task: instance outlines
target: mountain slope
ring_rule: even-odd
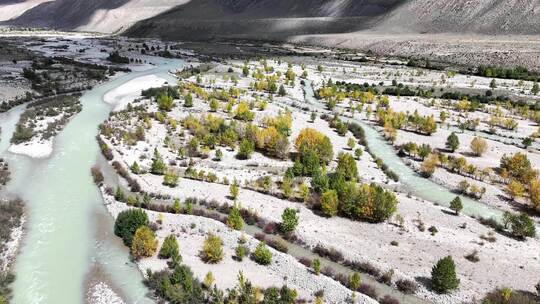
[[[506,34],[540,34],[540,0],[352,0],[79,0],[0,0],[0,21],[5,20],[10,24],[54,27],[58,28],[108,32],[129,28],[128,34],[178,39],[205,39],[209,37],[240,37],[282,39],[298,35],[353,32],[367,29],[385,32],[430,33],[450,32],[457,33]]]

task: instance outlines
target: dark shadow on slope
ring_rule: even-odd
[[[149,36],[172,40],[188,39],[193,40],[204,40],[214,38],[241,38],[279,40],[283,40],[296,35],[344,33],[357,31],[369,28],[379,20],[405,2],[405,0],[338,0],[334,1],[320,0],[302,0],[298,1],[282,0],[198,0],[179,6],[152,18],[138,22],[126,34],[130,36]]]
[[[129,2],[131,0],[58,0],[50,2],[45,2],[27,11],[15,19],[0,23],[1,24],[6,24],[24,26],[30,26],[47,27],[65,29],[73,29],[86,24],[90,21],[90,17],[98,10],[103,9],[115,9]]]

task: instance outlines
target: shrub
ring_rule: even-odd
[[[340,153],[338,156],[338,164],[336,169],[336,173],[339,174],[343,175],[344,179],[348,181],[352,180],[356,180],[358,176],[358,171],[355,159],[354,158],[351,154],[347,153]]]
[[[381,300],[380,298],[379,303],[382,304],[400,304],[399,300],[396,299],[388,295],[385,295]]]
[[[466,255],[465,258],[470,261],[474,263],[478,262],[480,260],[478,256],[478,252],[479,251],[475,250],[471,253]]]
[[[434,267],[433,267],[431,275],[432,275],[432,286],[435,291],[439,293],[447,293],[459,287],[459,280],[456,275],[455,264],[451,256],[447,256],[447,257],[440,259]]]
[[[328,190],[323,193],[323,194],[321,198],[321,210],[325,216],[331,217],[336,215],[338,211],[338,203],[339,203],[337,194],[335,190]]]
[[[242,261],[244,257],[248,255],[249,253],[249,248],[243,245],[238,245],[235,249],[235,257],[238,261]]]
[[[387,285],[391,285],[392,283],[392,278],[394,274],[394,270],[392,269],[389,270],[383,273],[383,275],[379,278],[380,282],[381,282]]]
[[[242,160],[249,159],[254,150],[254,146],[253,142],[247,139],[244,139],[240,144],[238,153],[237,154],[237,158]]]
[[[120,212],[116,219],[114,229],[114,234],[122,238],[125,245],[131,247],[133,237],[137,229],[142,226],[148,226],[149,222],[146,212],[141,209],[131,209]]]
[[[150,228],[146,226],[140,226],[136,231],[132,241],[131,250],[132,255],[135,259],[139,259],[143,257],[148,257],[152,256],[155,252],[158,246],[158,242],[155,238],[154,232]]]
[[[457,216],[459,213],[463,208],[462,202],[459,196],[456,196],[450,203],[450,209],[454,211]]]
[[[489,292],[488,292],[481,302],[483,304],[534,304],[538,303],[538,297],[535,298],[535,295],[531,293],[518,290],[512,290],[508,288],[497,288]]]
[[[454,152],[458,149],[460,144],[458,136],[454,133],[456,132],[452,132],[448,137],[446,143],[446,147],[452,152]]]
[[[471,149],[474,155],[479,156],[486,152],[487,148],[487,142],[483,139],[479,137],[475,137],[471,142],[470,147],[471,145]]]
[[[521,239],[525,239],[527,237],[535,237],[536,233],[536,230],[534,222],[526,213],[520,213],[519,215],[515,214],[510,216],[510,226],[511,232],[513,236]]]
[[[236,230],[240,230],[243,228],[244,222],[239,210],[237,206],[235,205],[231,210],[229,213],[226,224],[231,228]]]
[[[349,276],[348,281],[348,287],[353,290],[357,290],[360,286],[361,281],[360,274],[356,272],[355,272]]]
[[[203,244],[203,248],[201,253],[201,257],[204,262],[213,264],[218,263],[223,259],[222,240],[217,236],[213,234],[208,234]]]
[[[104,180],[104,177],[101,171],[98,166],[94,166],[91,168],[91,172],[93,179],[94,183],[99,186],[101,186]]]
[[[179,248],[177,240],[175,236],[171,234],[171,235],[167,236],[165,239],[159,252],[159,257],[167,259],[179,255]]]
[[[360,293],[370,297],[373,299],[377,299],[378,298],[378,294],[375,288],[372,286],[368,284],[362,283],[357,290]]]
[[[253,258],[255,262],[261,265],[267,265],[271,263],[272,259],[272,254],[271,252],[266,245],[265,242],[260,242],[257,246],[253,254]]]
[[[284,233],[291,233],[297,227],[299,220],[299,218],[295,209],[291,208],[286,208],[281,215],[282,221],[280,224],[280,230]]]
[[[419,287],[417,283],[411,280],[403,279],[401,279],[396,281],[396,285],[398,289],[399,290],[404,293],[407,294],[412,294],[416,293]]]
[[[229,190],[230,197],[234,200],[236,200],[238,196],[239,192],[239,187],[236,181],[236,179],[233,184],[230,185]]]
[[[321,274],[320,273],[321,264],[319,259],[314,259],[312,263],[313,272],[317,275]]]

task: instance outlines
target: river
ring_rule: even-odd
[[[10,154],[6,151],[16,122],[24,108],[18,107],[0,116],[0,126],[2,130],[0,146],[0,155],[8,161],[12,172],[12,180],[4,190],[12,195],[17,195],[25,200],[28,219],[25,229],[26,234],[14,267],[16,279],[13,285],[13,303],[18,304],[40,303],[61,304],[84,303],[87,282],[92,281],[91,275],[97,272],[130,303],[153,303],[147,296],[148,291],[142,282],[142,276],[133,263],[129,259],[128,251],[112,234],[112,220],[108,215],[100,195],[89,173],[91,168],[101,156],[95,139],[98,125],[107,117],[112,108],[103,102],[103,94],[135,78],[148,75],[155,75],[166,79],[172,84],[176,79],[167,73],[171,69],[180,68],[185,62],[177,60],[170,60],[165,63],[150,70],[129,73],[87,91],[81,98],[83,108],[55,139],[54,152],[49,159],[36,160],[23,156]]]

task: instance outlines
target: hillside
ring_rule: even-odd
[[[127,32],[132,35],[156,35],[171,38],[205,38],[219,36],[267,37],[272,38],[296,35],[351,32],[368,29],[390,32],[430,33],[449,32],[491,34],[540,34],[540,0],[454,0],[444,1],[422,0],[241,0],[90,0],[0,0],[0,20],[10,24],[42,26],[103,32],[114,32],[134,26]]]

